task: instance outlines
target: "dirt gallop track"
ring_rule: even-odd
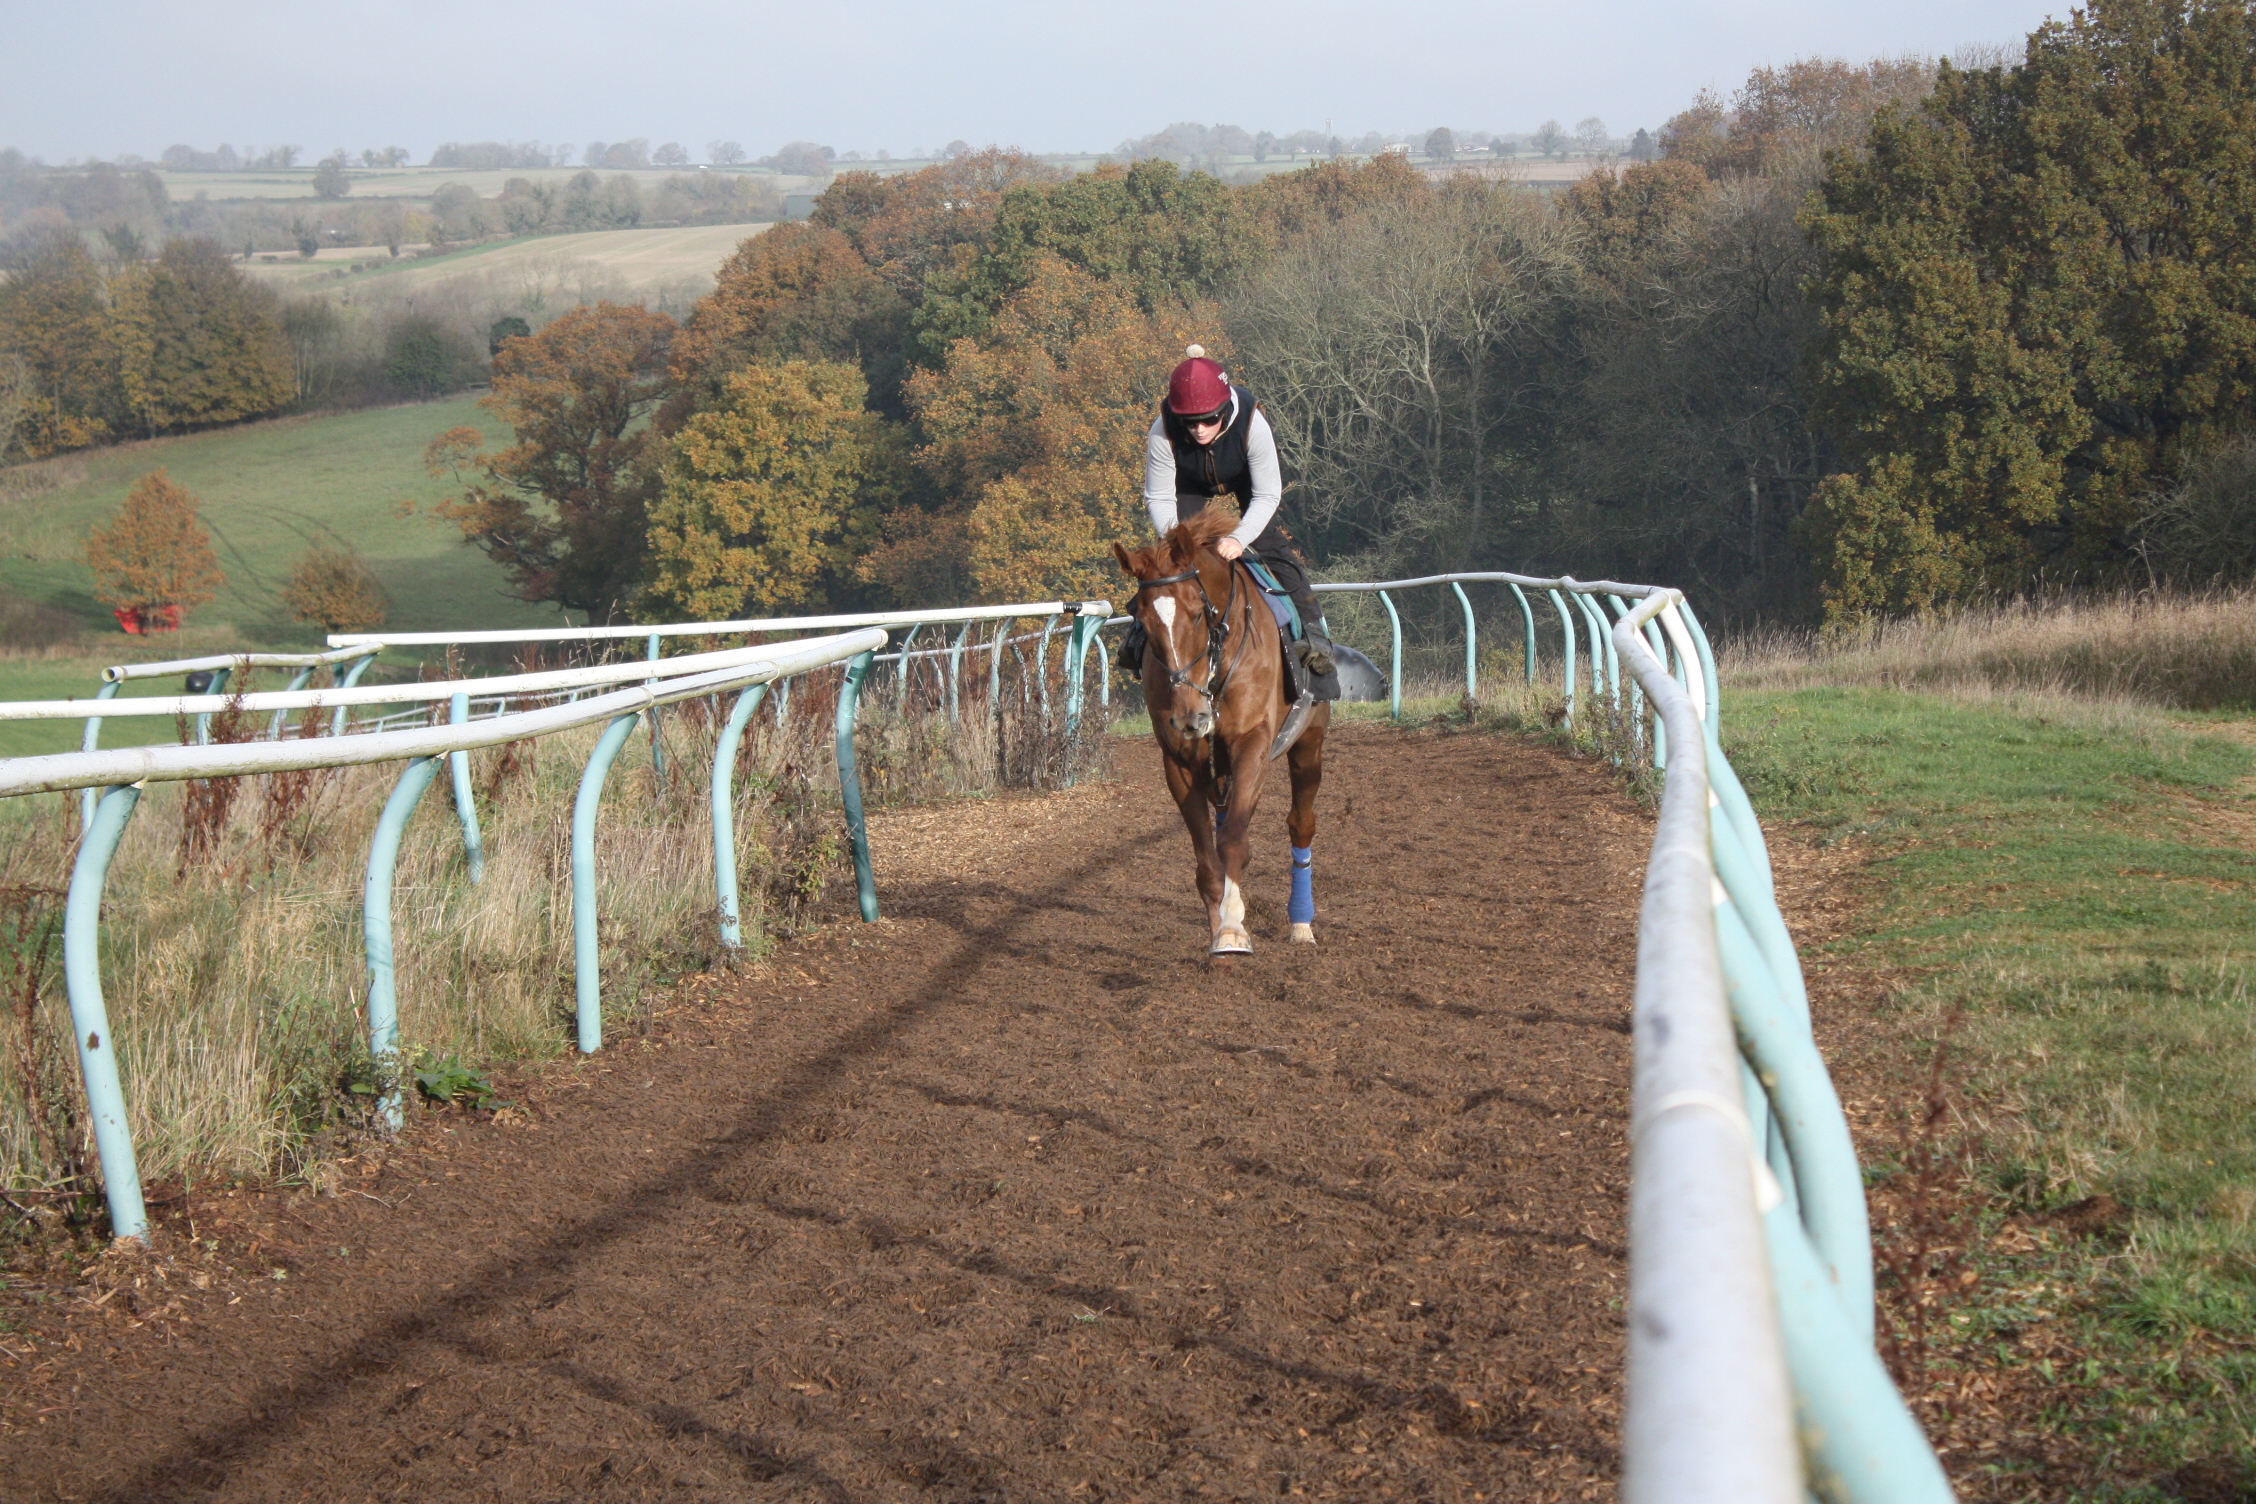
[[[1185,840],[1147,744],[1122,748],[1118,780],[1065,793],[890,814],[874,833],[889,918],[875,928],[842,922],[741,979],[691,982],[649,1035],[543,1079],[503,1122],[439,1114],[331,1196],[204,1198],[172,1209],[167,1273],[55,1329],[78,1343],[8,1371],[0,1466],[9,1498],[135,1500],[778,1500],[1571,1499],[1612,1497],[1618,1412],[1629,991],[1646,824],[1597,769],[1511,738],[1336,732],[1318,845],[1319,948],[1285,946],[1282,808],[1265,811],[1251,898],[1258,953],[1226,974],[1207,972]],[[183,1252],[183,1210],[222,1253]]]

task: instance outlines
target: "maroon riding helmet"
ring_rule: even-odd
[[[1185,422],[1212,422],[1227,414],[1232,400],[1226,371],[1219,363],[1205,356],[1203,347],[1194,344],[1187,348],[1187,357],[1172,372],[1165,404],[1168,411]]]

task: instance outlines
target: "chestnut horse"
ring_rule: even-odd
[[[1250,848],[1250,827],[1272,760],[1287,753],[1293,802],[1287,822],[1292,851],[1291,941],[1313,944],[1312,842],[1330,702],[1296,708],[1278,627],[1257,583],[1242,565],[1226,562],[1212,547],[1237,521],[1225,511],[1211,507],[1180,523],[1153,547],[1131,550],[1115,543],[1116,558],[1139,585],[1131,608],[1149,635],[1141,676],[1169,787],[1190,833],[1197,865],[1197,886],[1209,912],[1214,958],[1251,952],[1241,880]]]

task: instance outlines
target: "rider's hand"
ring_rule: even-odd
[[[1233,561],[1240,557],[1244,550],[1244,545],[1233,536],[1227,535],[1216,541],[1215,550],[1225,561]]]

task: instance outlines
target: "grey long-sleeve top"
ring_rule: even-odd
[[[1246,437],[1253,493],[1231,535],[1248,548],[1273,521],[1281,496],[1281,470],[1274,433],[1264,413],[1255,410]],[[1143,498],[1156,532],[1163,535],[1178,522],[1174,451],[1165,432],[1164,420],[1156,417],[1148,433]],[[1232,389],[1231,421],[1235,420],[1240,395]]]

